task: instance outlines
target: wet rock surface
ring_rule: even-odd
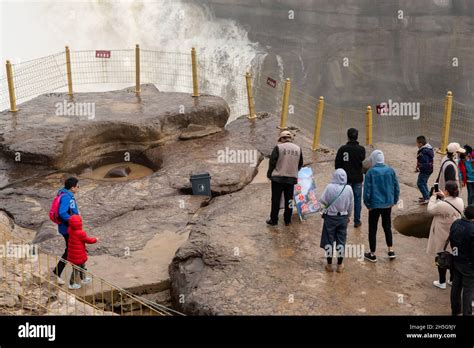
[[[140,250],[156,234],[161,230],[173,229],[177,234],[184,229],[192,216],[207,199],[206,197],[190,196],[190,175],[207,170],[211,176],[211,188],[214,194],[224,194],[240,190],[253,180],[258,171],[257,166],[263,158],[263,154],[269,154],[274,145],[277,134],[277,118],[269,116],[260,122],[249,125],[245,118],[237,120],[228,126],[225,131],[197,139],[182,141],[180,140],[145,151],[143,155],[151,162],[161,161],[161,169],[149,176],[131,181],[101,181],[84,178],[80,180],[80,190],[76,197],[86,230],[100,238],[101,243],[89,247],[91,255],[111,254],[117,256],[122,256],[125,250]],[[57,233],[57,227],[49,221],[48,214],[52,200],[63,183],[72,173],[59,172],[40,177],[24,178],[0,191],[0,209],[5,210],[23,227],[37,230],[36,242],[47,242],[45,248],[60,255],[63,247],[63,240]],[[244,163],[238,163],[225,156],[219,162],[219,151],[226,155],[226,147],[228,156],[229,151],[242,151]],[[311,162],[314,157],[308,155],[304,161]],[[254,141],[252,137],[257,137],[261,141]]]
[[[266,181],[263,157],[270,155],[279,132],[277,117],[262,113],[256,121],[239,118],[217,133],[201,134],[203,128],[185,123],[174,138],[139,151],[144,162],[156,164],[155,171],[147,176],[125,181],[81,179],[77,200],[86,230],[90,235],[99,237],[100,243],[90,246],[88,266],[91,271],[123,287],[139,287],[144,284],[154,284],[160,288],[170,277],[172,302],[176,308],[188,314],[449,314],[449,295],[430,285],[437,275],[432,259],[425,254],[426,240],[395,233],[394,238],[398,258],[390,262],[385,256],[385,246],[382,230],[378,234],[378,264],[368,264],[360,259],[360,249],[353,251],[357,257],[347,257],[346,273],[324,273],[324,254],[319,245],[322,224],[320,216],[314,215],[302,224],[295,215],[292,226],[271,228],[265,224],[270,204],[270,184]],[[0,164],[0,182],[6,183],[0,191],[0,208],[14,218],[16,224],[35,232],[34,241],[54,254],[61,255],[64,248],[64,241],[47,217],[51,202],[66,177],[75,174],[64,169],[58,170],[46,165],[38,166],[4,159]],[[416,158],[416,149],[387,144],[378,144],[386,153],[387,162],[395,167],[401,181],[403,205],[394,209],[394,217],[409,213],[417,207],[416,177],[406,158]],[[302,146],[306,165],[312,165],[319,193],[329,181],[333,170],[334,148],[310,152],[311,140],[302,132],[296,132],[296,142]],[[190,175],[203,171],[210,172],[214,198],[190,195]],[[348,243],[356,247],[367,247],[367,216],[364,208],[362,229],[349,228]],[[186,140],[180,140],[179,134],[187,133]],[[13,298],[4,298],[7,305]],[[185,302],[179,302],[182,294]]]
[[[356,229],[350,224],[348,230],[348,249],[345,261],[345,273],[327,273],[324,269],[325,264],[324,251],[319,246],[323,221],[318,214],[312,215],[304,222],[300,222],[295,214],[289,227],[284,226],[281,220],[277,227],[270,227],[265,224],[270,208],[270,183],[252,183],[242,190],[225,196],[216,197],[212,204],[200,210],[193,221],[188,241],[181,246],[170,265],[171,295],[174,306],[184,313],[202,315],[231,315],[235,314],[268,315],[280,314],[287,315],[364,315],[368,314],[389,315],[450,315],[449,291],[443,291],[432,286],[432,281],[438,277],[433,258],[425,254],[427,239],[408,236],[398,233],[394,225],[394,244],[398,259],[388,260],[384,236],[380,223],[377,238],[378,263],[364,262],[361,254],[368,249],[367,209],[363,209],[361,228]],[[401,188],[401,203],[393,208],[393,219],[403,219],[404,215],[416,214],[426,216],[426,206],[420,208],[416,202],[419,194],[416,188],[416,175],[406,163],[407,155],[416,158],[416,149],[392,144],[377,144],[386,154],[387,163],[395,168],[399,176]],[[312,165],[319,195],[330,180],[334,167],[333,161],[321,160]],[[442,159],[437,157],[436,164]]]
[[[76,93],[72,99],[65,93],[54,93],[43,95],[21,104],[19,111],[13,114],[6,111],[0,113],[0,148],[5,155],[12,159],[20,154],[22,163],[45,164],[64,170],[95,162],[108,153],[132,151],[143,151],[153,146],[159,145],[178,138],[183,130],[192,124],[204,127],[201,131],[204,135],[208,127],[214,132],[224,127],[229,117],[229,107],[222,98],[204,95],[198,98],[192,98],[188,93],[161,93],[152,85],[143,85],[141,95],[137,96],[132,88],[116,91],[96,93]]]
[[[22,155],[22,161],[16,162],[8,158],[10,145],[15,146],[15,142],[2,141],[2,161],[0,165],[0,182],[5,183],[0,190],[0,209],[8,213],[18,225],[35,232],[34,242],[40,244],[43,249],[59,256],[64,251],[64,241],[57,231],[57,226],[49,221],[48,214],[53,199],[67,177],[80,176],[80,188],[76,198],[84,223],[84,229],[91,235],[99,238],[100,242],[89,246],[89,269],[103,278],[111,280],[122,287],[139,287],[144,284],[155,284],[159,286],[169,278],[168,267],[176,250],[187,240],[194,216],[202,206],[210,204],[208,197],[191,195],[190,175],[205,171],[211,174],[211,187],[214,195],[227,194],[240,190],[250,183],[258,171],[258,165],[265,155],[269,155],[279,132],[277,117],[266,115],[252,124],[244,117],[221,129],[228,117],[215,114],[224,107],[218,97],[205,108],[216,107],[208,116],[211,120],[203,119],[200,125],[193,116],[181,115],[184,120],[166,124],[173,137],[160,144],[155,144],[147,149],[132,147],[130,151],[132,160],[128,166],[121,157],[118,165],[113,165],[111,151],[100,157],[103,151],[99,149],[92,157],[84,155],[82,159],[88,159],[87,167],[79,172],[70,170],[71,165],[60,169],[54,168],[46,162],[42,165],[30,164]],[[101,180],[106,172],[104,168],[118,167],[131,167],[129,177],[110,178]],[[141,176],[134,172],[137,166],[133,160],[152,169],[149,175]],[[107,126],[106,139],[112,138],[116,128]],[[39,103],[52,102],[51,97],[38,97]],[[48,153],[52,148],[38,147],[35,151]],[[153,127],[161,128],[163,124],[155,123]],[[308,156],[305,160],[311,162],[313,156]],[[25,113],[31,106],[21,108]],[[179,134],[187,134],[182,141]],[[203,101],[214,99],[204,96]],[[3,115],[3,122],[7,122],[7,116]],[[90,161],[96,154],[99,159]],[[104,165],[97,169],[96,163]],[[120,90],[119,94],[130,92]],[[119,136],[117,144],[122,144]]]

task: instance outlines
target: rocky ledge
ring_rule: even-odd
[[[211,177],[212,196],[232,194],[245,188],[258,175],[258,168],[264,157],[269,155],[276,142],[278,118],[264,113],[254,122],[243,117],[225,126],[228,116],[228,107],[220,97],[202,96],[195,100],[187,95],[176,93],[161,93],[152,87],[144,85],[140,103],[130,89],[115,92],[79,94],[74,97],[76,101],[96,101],[96,120],[72,120],[51,116],[38,110],[54,110],[54,104],[65,95],[44,95],[21,105],[18,114],[1,113],[0,120],[4,127],[0,142],[0,206],[17,224],[32,231],[35,243],[40,243],[42,248],[60,256],[64,248],[64,242],[48,215],[52,200],[67,177],[74,175],[80,178],[80,186],[77,201],[84,223],[84,229],[91,235],[99,237],[100,243],[88,247],[90,258],[88,263],[90,271],[125,288],[139,288],[144,285],[169,283],[168,267],[178,247],[186,241],[193,224],[193,218],[203,206],[215,204],[211,197],[191,195],[190,175],[208,171]],[[123,158],[116,154],[131,153],[130,161],[153,168],[150,175],[93,180],[87,170],[105,163],[124,162]],[[21,161],[17,162],[9,158],[17,151],[21,152]],[[312,161],[312,155],[307,146],[304,150],[307,163]],[[185,104],[185,114],[174,111],[180,103]],[[70,139],[81,136],[73,147]],[[29,138],[32,142],[22,141]],[[144,136],[135,137],[139,133]]]
[[[319,247],[323,220],[317,213],[301,223],[295,214],[291,225],[287,227],[281,221],[278,227],[270,227],[264,223],[269,216],[270,202],[270,183],[251,183],[242,190],[228,195],[216,197],[213,203],[199,210],[192,221],[189,238],[177,251],[169,268],[172,302],[176,309],[191,315],[327,315],[450,315],[449,293],[433,287],[432,282],[438,276],[433,257],[426,254],[427,239],[416,233],[418,228],[429,226],[430,217],[426,214],[426,206],[418,207],[417,200],[416,175],[406,158],[416,158],[416,148],[390,144],[377,144],[377,148],[385,151],[387,163],[393,166],[399,175],[402,201],[393,208],[394,226],[394,245],[398,258],[392,261],[387,257],[384,234],[379,225],[377,250],[378,262],[374,264],[363,260],[363,252],[368,250],[367,209],[363,209],[361,228],[353,228],[352,222],[348,229],[348,240],[344,274],[325,272],[324,250]],[[311,165],[315,174],[318,195],[322,193],[334,170],[334,151],[330,160],[320,158]]]
[[[176,139],[181,136],[185,138],[203,136],[217,132],[223,129],[229,117],[229,108],[226,102],[220,97],[205,95],[196,98],[184,93],[167,93],[159,92],[154,85],[143,85],[141,94],[137,96],[132,88],[115,91],[96,93],[75,93],[72,98],[65,93],[52,93],[42,95],[20,105],[19,111],[13,114],[7,111],[0,113],[0,149],[7,157],[23,163],[46,164],[57,169],[68,170],[78,167],[90,166],[99,161],[108,154],[130,152],[138,153],[150,148]]]

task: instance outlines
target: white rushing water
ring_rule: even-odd
[[[48,0],[42,1],[1,2],[0,8],[3,32],[8,28],[8,35],[3,34],[0,49],[0,55],[3,61],[9,59],[16,63],[64,51],[64,46],[68,45],[73,50],[96,50],[133,49],[138,42],[143,50],[149,50],[190,54],[191,47],[196,47],[200,62],[206,62],[200,75],[205,92],[211,92],[225,98],[232,105],[242,100],[245,83],[243,73],[252,66],[255,74],[262,63],[264,55],[258,44],[250,41],[247,32],[233,20],[217,19],[208,8],[195,2],[185,2],[178,0],[132,1],[61,1]],[[166,73],[179,75],[182,66]],[[104,86],[89,86],[87,90],[99,89],[103,90]],[[118,86],[105,86],[109,90]],[[174,90],[181,89],[177,85]]]

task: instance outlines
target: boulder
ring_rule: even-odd
[[[229,107],[222,98],[203,94],[197,99],[186,93],[161,93],[152,85],[143,85],[139,98],[132,88],[115,91],[95,93],[75,93],[73,99],[65,93],[54,93],[41,95],[20,105],[19,110],[14,117],[7,111],[0,112],[0,151],[13,160],[21,155],[21,163],[46,164],[64,170],[69,170],[96,162],[109,153],[133,151],[143,151],[153,146],[159,145],[178,138],[182,131],[191,123],[212,129],[222,129],[226,124],[229,117]]]
[[[129,166],[119,166],[111,169],[106,173],[104,177],[107,178],[117,178],[126,177],[130,174],[131,170]]]

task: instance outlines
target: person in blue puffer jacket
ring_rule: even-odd
[[[58,195],[61,195],[58,214],[62,222],[58,226],[58,230],[65,240],[66,245],[65,250],[58,263],[53,272],[53,274],[57,277],[57,281],[61,286],[65,282],[60,278],[66,264],[63,260],[67,260],[68,246],[68,242],[69,237],[68,232],[68,221],[72,215],[79,215],[77,204],[74,196],[77,192],[79,188],[78,182],[78,178],[71,177],[66,180],[64,188],[63,188],[58,191]]]
[[[377,227],[380,216],[382,217],[382,226],[384,230],[388,251],[388,255],[391,260],[396,257],[393,248],[393,244],[391,226],[391,207],[398,203],[400,191],[398,180],[394,169],[384,163],[384,156],[383,152],[379,150],[374,150],[370,156],[371,166],[365,177],[364,186],[364,193],[363,198],[365,206],[369,209],[369,219],[368,223],[369,233],[369,240],[370,252],[364,254],[365,259],[372,262],[378,261],[375,254],[376,248],[376,239]]]

